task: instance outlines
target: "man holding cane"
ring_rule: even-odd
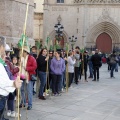
[[[8,75],[5,69],[6,64],[5,63],[3,59],[2,60],[1,56],[5,51],[5,45],[6,47],[5,38],[1,36],[0,37],[0,120],[7,120],[9,119],[5,119],[4,116],[4,111],[7,98],[7,97],[10,92],[14,92],[15,88],[20,88],[22,83],[22,81],[18,78],[14,81],[15,80],[10,80]]]

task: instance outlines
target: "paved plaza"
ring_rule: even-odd
[[[87,83],[82,80],[78,85],[73,84],[73,88],[70,88],[68,93],[63,93],[62,96],[58,96],[56,97],[52,96],[48,97],[46,101],[39,100],[38,98],[34,98],[33,107],[34,108],[26,113],[26,110],[24,109],[21,110],[21,114],[22,114],[21,120],[120,120],[120,71],[119,73],[115,73],[115,79],[110,79],[110,76],[108,71],[107,70],[107,65],[103,65],[101,69],[100,70],[100,81],[98,82],[93,82],[90,78],[88,83]],[[29,114],[28,115],[28,119],[26,119],[26,114]],[[11,119],[9,120],[13,120],[15,119]]]

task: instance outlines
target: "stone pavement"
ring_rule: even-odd
[[[115,79],[110,79],[110,76],[108,71],[107,70],[107,65],[103,65],[101,69],[100,70],[100,81],[98,82],[93,82],[91,78],[88,83],[86,83],[83,81],[80,82],[79,85],[77,85],[73,84],[73,88],[70,88],[68,93],[63,93],[62,96],[53,97],[53,96],[48,97],[46,101],[42,101],[37,98],[34,98],[33,107],[34,108],[30,111],[28,111],[28,120],[120,120],[120,73],[115,73]],[[22,108],[21,113],[22,115],[21,120],[27,120],[26,117],[26,110]],[[15,119],[11,119],[9,120],[13,120]]]

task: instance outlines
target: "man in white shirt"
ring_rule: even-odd
[[[6,43],[5,42],[5,38],[0,36],[0,120],[9,120],[4,118],[3,119],[3,114],[5,106],[6,100],[6,98],[10,92],[14,92],[15,88],[19,88],[21,87],[22,81],[18,78],[14,81],[9,79],[9,78],[6,71],[4,66],[6,66],[5,62],[2,60],[1,56],[5,51],[5,47]]]

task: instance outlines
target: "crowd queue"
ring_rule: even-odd
[[[115,50],[111,55],[107,56],[101,56],[101,55],[97,49],[89,53],[85,50],[82,54],[78,45],[74,50],[70,50],[69,53],[68,58],[64,50],[59,49],[55,51],[48,50],[44,48],[40,50],[39,54],[37,54],[37,50],[36,46],[33,46],[31,50],[28,47],[24,46],[23,50],[23,54],[22,58],[19,58],[18,53],[17,54],[14,50],[14,54],[10,54],[12,50],[10,48],[5,42],[5,41],[4,37],[0,37],[0,71],[1,69],[0,76],[0,81],[1,79],[0,86],[0,120],[9,120],[5,118],[4,117],[4,112],[6,103],[7,101],[7,116],[10,117],[17,117],[18,115],[19,114],[15,112],[15,104],[14,106],[15,100],[14,102],[17,91],[16,88],[20,88],[21,98],[19,106],[19,108],[26,107],[27,107],[27,110],[31,110],[32,108],[33,95],[36,94],[35,89],[36,76],[38,76],[40,81],[38,98],[41,100],[46,100],[46,95],[48,95],[49,94],[46,92],[46,88],[49,92],[51,89],[52,96],[61,96],[62,93],[65,88],[66,90],[66,68],[69,78],[68,83],[68,87],[72,87],[72,85],[74,82],[77,86],[82,78],[82,74],[84,77],[85,82],[89,82],[87,78],[91,79],[90,78],[94,81],[99,81],[99,69],[102,65],[102,62],[105,58],[108,65],[108,71],[110,71],[110,77],[114,79],[114,69],[117,73],[118,71],[118,65],[120,65],[120,57],[116,55],[116,54]],[[20,63],[21,61],[21,73],[19,73],[20,69],[19,67]],[[88,70],[89,67],[89,76],[87,76]],[[18,75],[19,77],[20,75],[20,81],[19,79]]]

